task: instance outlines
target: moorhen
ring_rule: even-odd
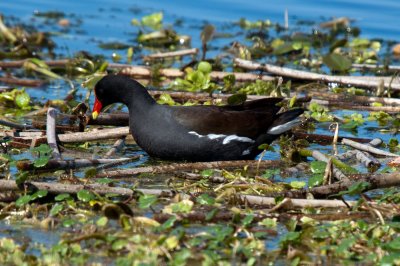
[[[151,156],[169,160],[206,161],[254,159],[261,151],[258,146],[265,143],[269,144],[281,134],[289,130],[301,122],[298,116],[303,113],[303,109],[293,109],[282,113],[278,113],[281,108],[276,105],[282,98],[267,98],[245,102],[241,105],[227,106],[172,106],[160,105],[150,96],[145,87],[136,81],[126,76],[118,75],[107,75],[98,82],[95,87],[95,100],[92,116],[95,120],[103,107],[115,103],[122,103],[128,106],[130,130],[137,144]]]

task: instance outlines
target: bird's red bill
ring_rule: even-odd
[[[97,98],[96,96],[93,108],[92,115],[93,119],[96,119],[97,118],[99,114],[102,109],[102,104]]]

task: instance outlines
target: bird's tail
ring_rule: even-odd
[[[302,114],[305,111],[302,109],[293,109],[279,114],[278,118],[275,119],[273,123],[269,128],[267,132],[269,134],[274,135],[278,135],[283,133],[289,130],[298,125],[302,122],[300,118],[298,116]]]

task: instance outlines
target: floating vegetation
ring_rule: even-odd
[[[275,263],[296,265],[313,264],[399,264],[400,232],[398,211],[400,199],[398,171],[400,110],[398,66],[399,60],[386,51],[397,53],[398,46],[384,40],[365,39],[350,18],[339,18],[319,24],[299,21],[294,29],[268,20],[250,21],[243,17],[228,25],[206,23],[193,25],[183,19],[171,20],[168,14],[135,9],[129,23],[129,32],[111,29],[125,38],[88,41],[77,50],[59,49],[70,38],[73,26],[76,36],[83,37],[82,20],[59,11],[35,12],[32,26],[13,22],[7,17],[0,16],[0,83],[0,141],[0,265],[116,264],[183,265],[192,263],[208,265],[242,264],[261,265]],[[95,120],[90,115],[93,87],[107,73],[123,73],[150,85],[149,91],[160,105],[229,105],[233,112],[247,101],[269,97],[283,97],[282,109],[306,108],[303,124],[271,145],[260,145],[261,157],[254,160],[195,163],[159,161],[144,154],[129,133],[129,117],[124,106],[113,105]],[[27,228],[42,235],[27,234]]]

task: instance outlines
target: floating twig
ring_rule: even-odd
[[[366,69],[373,70],[382,69],[384,70],[393,72],[400,71],[400,66],[396,65],[392,65],[374,64],[354,64],[356,63],[352,64],[352,67],[358,69]]]
[[[377,88],[383,80],[384,87],[389,88],[389,87],[394,90],[400,90],[400,82],[392,80],[392,77],[359,76],[334,76],[323,74],[314,73],[310,72],[281,67],[269,64],[262,64],[247,60],[245,60],[238,58],[234,58],[234,65],[247,69],[252,70],[263,70],[270,73],[281,76],[286,77],[307,80],[320,81],[324,82],[333,83],[348,84],[356,86],[372,88]]]
[[[336,156],[337,159],[342,160],[343,160],[355,157],[354,158],[368,168],[371,167],[375,166],[379,167],[381,164],[378,160],[368,153],[366,152],[361,151],[354,149],[356,150],[351,150],[344,153]],[[382,139],[373,139],[372,141],[365,145],[374,146],[378,146],[382,143]]]
[[[41,80],[26,79],[22,79],[11,77],[0,77],[0,82],[7,84],[20,86],[31,87],[37,87],[41,86],[44,82]]]
[[[350,146],[356,149],[364,151],[378,155],[389,157],[398,157],[399,155],[379,149],[369,145],[361,144],[363,143],[358,143],[352,140],[348,139],[342,139],[342,143],[346,145]]]
[[[336,167],[335,166],[341,167],[341,169],[345,169],[349,172],[354,172],[355,170],[351,167],[334,158],[332,158],[332,162],[333,164],[332,169],[332,173],[335,178],[339,180],[343,180],[347,179],[347,176],[340,170]],[[324,162],[329,163],[329,158],[324,155],[324,154],[320,152],[315,150],[311,151],[311,150],[302,149],[299,151],[302,156],[311,157],[319,161],[323,161]]]
[[[180,57],[190,55],[195,55],[198,53],[199,49],[197,48],[193,48],[191,49],[187,49],[175,51],[170,52],[158,53],[147,55],[142,58],[145,60],[160,59],[174,57]]]
[[[102,157],[105,158],[109,158],[113,156],[116,152],[122,149],[122,148],[125,144],[125,140],[126,136],[124,136],[122,137],[116,141],[109,151]]]
[[[35,167],[33,162],[26,160],[22,161],[18,161],[16,165],[19,170],[24,171],[30,171],[34,170],[41,171],[47,171],[57,169],[57,170],[66,169],[74,169],[92,166],[100,164],[114,163],[117,162],[119,163],[133,160],[130,158],[120,158],[118,159],[83,159],[61,160],[49,160],[45,166],[41,167]]]
[[[26,130],[34,128],[30,125],[24,125],[20,124],[5,120],[0,119],[0,125],[1,125],[12,128],[20,130]]]
[[[246,166],[253,168],[257,167],[258,162],[253,160],[244,160],[242,161],[226,161],[206,162],[184,163],[174,163],[165,165],[153,166],[141,167],[130,169],[126,169],[109,171],[105,171],[96,175],[96,177],[101,178],[103,177],[114,178],[130,176],[146,173],[159,173],[174,173],[180,171],[188,171],[209,169],[220,168],[242,168]],[[260,162],[260,168],[270,168],[279,167],[282,163],[278,160],[266,160]]]

